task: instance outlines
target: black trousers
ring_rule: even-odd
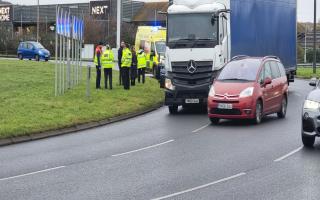
[[[142,83],[145,83],[145,68],[141,68],[139,69],[138,70],[138,81],[140,84],[140,79],[142,76]]]
[[[129,90],[130,88],[130,68],[128,67],[123,67],[122,70],[122,79],[123,85],[125,90]]]
[[[137,77],[137,66],[132,66],[130,69],[131,73],[130,74],[131,78],[130,76],[131,80],[131,85],[134,86],[135,85],[135,81]]]
[[[109,80],[109,85],[111,90],[112,88],[112,68],[106,68],[104,69],[104,73],[105,81],[104,79],[105,83],[105,89],[108,89],[108,78]]]
[[[96,66],[96,75],[97,73],[96,78],[96,89],[102,88],[100,87],[101,77],[101,67],[97,65]]]
[[[119,72],[119,85],[122,85],[122,71],[121,62],[118,62]]]

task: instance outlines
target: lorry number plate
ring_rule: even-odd
[[[200,103],[199,99],[187,99],[186,98],[185,103],[190,104],[199,104]]]
[[[218,106],[219,109],[232,109],[233,108],[232,104],[219,103]]]

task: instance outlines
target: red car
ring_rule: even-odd
[[[212,123],[215,124],[219,123],[220,119],[250,119],[257,124],[261,123],[263,116],[276,113],[279,118],[284,118],[286,114],[288,98],[288,83],[286,73],[283,65],[277,57],[269,56],[262,58],[239,56],[233,58],[230,62],[226,64],[214,82],[210,90],[208,100],[208,115]]]

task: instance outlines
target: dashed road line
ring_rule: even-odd
[[[298,148],[283,156],[273,161],[275,162],[279,162],[289,157],[303,149],[302,145],[301,147]]]
[[[172,142],[175,140],[171,140],[157,144],[142,148],[136,150],[130,151],[123,153],[115,154],[111,156],[114,157],[115,157],[129,154],[137,152],[142,151],[153,148],[158,147]]]
[[[196,187],[192,188],[182,191],[168,195],[152,199],[153,200],[160,200],[170,198],[187,193],[197,190],[202,189],[207,187],[212,186],[216,184],[228,181],[232,179],[234,179],[244,175],[246,175],[247,174],[243,172],[229,177],[218,180],[213,182]]]
[[[193,131],[192,132],[192,133],[196,133],[206,128],[211,124],[209,123]]]
[[[57,167],[51,168],[43,170],[41,170],[29,173],[19,175],[5,178],[1,178],[0,181],[11,180],[9,179],[14,179],[27,176],[33,175],[35,174],[47,172],[60,169],[65,167],[67,166],[59,166]]]

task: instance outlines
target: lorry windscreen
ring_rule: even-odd
[[[206,13],[195,13],[193,14],[172,14],[168,16],[168,46],[171,48],[177,48],[181,47],[186,48],[186,47],[203,48],[208,48],[213,47],[217,44],[218,38],[218,23],[212,24],[211,22],[212,14]]]

